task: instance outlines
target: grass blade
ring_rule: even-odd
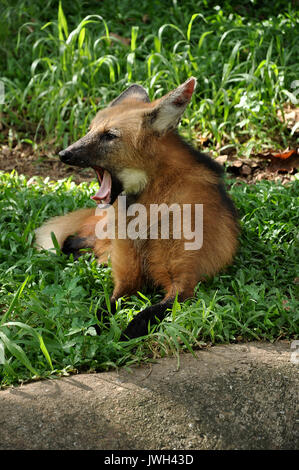
[[[28,331],[32,336],[36,338],[39,344],[40,348],[44,355],[52,370],[53,370],[53,367],[51,359],[42,337],[35,329],[28,325],[22,322],[16,322],[8,322],[2,325],[2,327],[8,326],[9,327],[13,326],[17,326],[24,330]]]
[[[35,369],[32,365],[23,349],[17,344],[6,336],[1,330],[0,333],[0,337],[3,343],[14,357],[18,359],[30,372],[35,375],[39,375]]]
[[[29,274],[23,283],[19,288],[16,293],[7,311],[3,316],[0,322],[0,326],[5,322],[11,313],[21,295],[30,277]]]

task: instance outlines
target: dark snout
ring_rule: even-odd
[[[66,149],[61,151],[60,150],[59,155],[60,159],[62,162],[67,164],[72,159],[73,155],[72,151]]]
[[[91,166],[90,157],[92,153],[92,143],[86,136],[76,142],[65,149],[59,152],[59,156],[61,161],[66,164],[85,168],[86,167]]]

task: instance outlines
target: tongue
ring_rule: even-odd
[[[111,193],[111,188],[112,184],[111,177],[110,173],[108,171],[104,170],[104,172],[101,183],[99,191],[93,196],[90,198],[98,202],[102,202],[109,205]]]

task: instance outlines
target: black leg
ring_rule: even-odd
[[[159,323],[167,314],[167,309],[173,308],[172,307],[174,299],[168,299],[167,301],[163,301],[159,303],[149,307],[140,312],[129,324],[125,330],[120,337],[120,341],[124,341],[142,336],[148,335],[148,328],[149,324],[152,325]],[[109,315],[108,311],[103,310],[99,309],[97,313],[97,317],[102,324],[109,324]],[[116,310],[116,303],[114,299],[110,299],[111,307],[111,314],[114,314]],[[98,335],[100,335],[102,331],[99,325],[95,324],[94,327]]]
[[[62,252],[67,255],[69,255],[73,254],[74,259],[77,260],[83,253],[81,250],[88,248],[92,248],[93,246],[88,238],[79,237],[75,236],[71,236],[67,237],[63,244],[62,248]]]
[[[173,300],[170,299],[164,302],[163,301],[159,303],[149,307],[139,313],[129,324],[126,329],[121,336],[120,340],[123,341],[129,339],[135,338],[146,335],[148,332],[148,324],[152,325],[157,323],[161,321],[167,314],[167,309],[171,308],[173,304]]]

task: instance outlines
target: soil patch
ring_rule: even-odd
[[[76,184],[87,181],[91,181],[95,179],[95,173],[91,168],[84,169],[76,167],[67,166],[61,162],[58,157],[51,153],[47,155],[43,153],[38,154],[34,153],[31,145],[22,144],[10,149],[7,145],[0,146],[0,170],[6,172],[10,172],[14,170],[19,174],[22,174],[29,178],[35,176],[39,176],[43,178],[48,178],[55,181],[73,176],[71,177]]]
[[[93,170],[88,168],[86,169],[68,166],[60,162],[59,158],[52,152],[38,154],[34,152],[31,145],[25,144],[19,144],[12,148],[6,145],[0,146],[0,170],[7,172],[15,170],[18,174],[22,174],[29,178],[37,175],[43,178],[48,178],[55,181],[72,176],[73,181],[76,183],[95,180],[95,174]],[[274,157],[271,153],[256,156],[249,159],[239,159],[225,155],[222,155],[216,158],[219,163],[226,166],[227,173],[238,180],[253,183],[262,179],[280,181],[284,184],[289,182],[295,179],[299,168],[299,153],[295,151],[290,158],[286,159]]]

